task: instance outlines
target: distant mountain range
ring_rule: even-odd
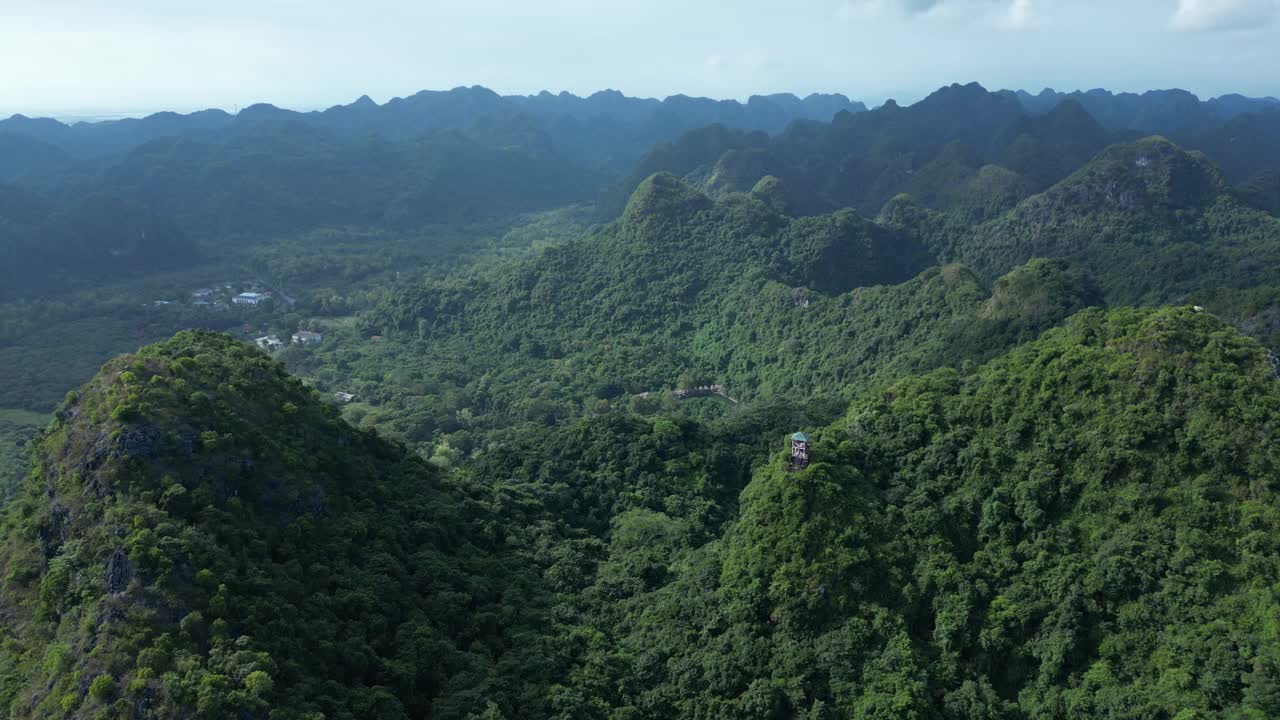
[[[839,113],[828,123],[797,121],[773,136],[718,126],[701,127],[667,143],[660,143],[601,200],[603,215],[616,217],[638,184],[655,172],[673,172],[712,194],[748,191],[766,175],[782,178],[787,212],[805,214],[823,213],[849,206],[873,216],[898,193],[907,193],[928,206],[961,210],[969,221],[986,219],[1065,178],[1110,144],[1134,141],[1152,134],[1166,135],[1185,147],[1205,152],[1219,165],[1229,182],[1253,186],[1257,205],[1268,206],[1272,184],[1264,174],[1280,167],[1280,113],[1274,100],[1220,99],[1202,102],[1182,90],[1118,96],[1101,91],[1065,94],[1047,91],[1038,96],[1003,91],[991,92],[976,83],[944,87],[907,107],[891,101],[866,113]]]
[[[1156,133],[1173,135],[1200,132],[1219,125],[1241,115],[1280,107],[1280,100],[1274,97],[1250,98],[1237,94],[1229,94],[1203,101],[1188,91],[1177,89],[1148,91],[1141,94],[1129,93],[1114,93],[1101,89],[1065,93],[1046,88],[1036,96],[1023,91],[1001,91],[1015,98],[1029,111],[1035,113],[1049,112],[1067,98],[1078,102],[1101,124],[1109,130],[1132,130],[1147,134]]]
[[[713,197],[749,191],[769,175],[781,181],[769,194],[786,215],[826,214],[847,206],[874,217],[896,196],[907,193],[923,206],[975,223],[992,219],[1070,175],[1109,145],[1159,133],[1209,156],[1241,198],[1257,209],[1280,212],[1280,102],[1229,95],[1204,102],[1182,90],[1129,94],[989,91],[974,83],[944,87],[909,107],[890,101],[872,111],[842,95],[757,95],[745,103],[675,96],[660,100],[631,98],[610,90],[583,98],[566,93],[505,97],[481,87],[425,92],[379,105],[367,97],[320,112],[295,112],[260,103],[233,115],[219,110],[70,125],[16,115],[0,122],[0,255],[10,259],[0,271],[0,298],[43,286],[52,273],[69,280],[183,262],[195,241],[258,241],[265,235],[347,225],[410,228],[443,222],[472,221],[595,201],[601,221],[616,218],[641,182],[656,172],[670,172]]]
[[[867,111],[867,105],[840,94],[812,94],[802,98],[788,93],[753,96],[743,102],[676,95],[661,99],[629,97],[611,89],[582,97],[567,92],[504,96],[479,85],[443,91],[426,90],[379,105],[367,96],[321,111],[299,112],[264,103],[252,105],[234,114],[215,108],[186,114],[159,112],[144,117],[68,124],[49,118],[31,118],[19,114],[0,121],[0,147],[9,155],[37,156],[45,164],[60,151],[70,158],[84,159],[122,153],[156,138],[180,135],[209,138],[238,133],[261,124],[298,121],[342,135],[379,135],[395,141],[439,130],[460,130],[484,135],[525,133],[553,145],[564,158],[596,168],[626,168],[654,143],[715,123],[733,129],[779,133],[795,120],[830,121],[837,113]],[[1067,99],[1076,100],[1107,130],[1178,135],[1207,131],[1244,114],[1280,107],[1280,98],[1250,98],[1233,93],[1203,101],[1185,90],[1162,90],[1136,94],[1094,90],[1065,93],[1047,89],[1034,96],[1026,91],[999,91],[1033,114],[1047,113]],[[17,152],[6,134],[20,134],[43,145]],[[14,173],[5,171],[18,160],[0,160],[0,179]]]
[[[56,120],[15,115],[0,122],[0,135],[13,132],[47,144],[75,158],[88,158],[124,152],[156,138],[177,135],[216,136],[236,133],[264,123],[299,121],[343,135],[380,135],[389,139],[406,139],[428,132],[453,129],[491,133],[518,129],[543,135],[566,156],[591,167],[630,162],[653,143],[708,124],[718,123],[737,128],[778,132],[795,119],[829,119],[839,111],[865,111],[865,105],[838,94],[815,94],[802,98],[787,93],[752,97],[746,103],[675,95],[662,100],[628,97],[612,89],[581,98],[568,92],[506,97],[479,85],[443,91],[424,91],[379,105],[367,96],[323,111],[298,112],[263,103],[249,106],[234,114],[215,109],[183,114],[160,112],[142,118],[65,124]]]

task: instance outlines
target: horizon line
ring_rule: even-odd
[[[147,108],[123,108],[49,107],[10,111],[0,110],[0,120],[21,116],[32,120],[52,119],[69,126],[81,123],[95,123],[144,118],[163,113],[186,115],[208,111],[220,111],[233,116],[248,108],[263,105],[301,114],[314,113],[352,105],[367,97],[379,107],[423,93],[446,93],[477,88],[490,91],[502,98],[532,98],[546,94],[555,97],[566,95],[584,100],[601,93],[616,93],[630,100],[663,102],[678,97],[717,102],[734,102],[745,106],[751,98],[790,95],[802,100],[811,96],[843,96],[852,103],[861,103],[869,110],[876,109],[891,101],[904,105],[914,105],[934,93],[950,87],[976,85],[992,93],[1008,92],[1025,93],[1034,97],[1047,92],[1069,95],[1102,92],[1118,95],[1177,91],[1189,93],[1201,102],[1208,102],[1222,97],[1237,96],[1252,100],[1272,100],[1280,102],[1280,97],[1272,95],[1251,95],[1239,92],[1229,92],[1203,97],[1195,92],[1178,87],[1121,90],[1099,87],[1085,89],[1061,90],[1047,86],[1038,91],[1009,88],[992,89],[978,81],[948,83],[926,93],[877,94],[875,100],[853,96],[841,91],[816,91],[803,94],[792,91],[758,92],[742,97],[716,97],[678,92],[661,97],[628,94],[615,88],[605,88],[581,95],[568,90],[554,91],[545,89],[530,93],[503,93],[481,84],[459,85],[444,89],[422,88],[406,95],[395,95],[380,101],[365,93],[347,102],[286,106],[263,100],[243,104],[198,106],[181,105]]]

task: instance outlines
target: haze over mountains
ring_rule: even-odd
[[[0,123],[0,179],[17,187],[0,189],[11,212],[0,232],[56,237],[9,263],[6,294],[48,279],[32,263],[67,275],[181,257],[182,241],[153,254],[138,240],[149,225],[199,240],[291,231],[318,225],[417,227],[423,224],[498,216],[596,200],[603,218],[617,215],[633,187],[654,171],[693,174],[712,192],[745,191],[766,174],[784,179],[789,212],[807,214],[851,206],[871,215],[897,193],[908,192],[928,206],[968,205],[973,220],[987,218],[1066,176],[1111,142],[1134,139],[1144,133],[1165,133],[1185,146],[1206,151],[1252,203],[1276,208],[1273,171],[1280,149],[1280,114],[1269,99],[1221,98],[1205,102],[1179,90],[1125,96],[1099,92],[1073,95],[993,93],[972,84],[944,88],[912,106],[886,105],[871,111],[839,95],[753,97],[747,104],[675,96],[662,101],[633,99],[608,91],[580,99],[568,94],[504,97],[479,87],[424,93],[378,105],[366,99],[320,112],[302,114],[259,104],[234,115],[214,111],[69,126],[16,116]],[[89,225],[102,223],[100,207],[133,207],[112,232],[88,239]],[[137,236],[128,242],[109,239],[119,231]]]
[[[1228,121],[1242,114],[1280,107],[1280,100],[1274,97],[1248,98],[1238,94],[1229,94],[1202,101],[1192,93],[1177,89],[1130,93],[1114,93],[1101,89],[1063,93],[1048,88],[1035,95],[1022,90],[1014,93],[1023,106],[1033,112],[1048,112],[1069,98],[1078,102],[1103,125],[1111,130],[1131,130],[1149,133],[1174,134],[1201,131]]]
[[[296,112],[265,104],[252,105],[234,114],[215,109],[185,114],[161,112],[139,118],[66,124],[47,118],[31,118],[18,114],[0,122],[0,132],[27,135],[77,156],[94,156],[124,151],[150,139],[177,134],[228,131],[262,121],[304,117],[309,124],[343,133],[380,134],[396,139],[438,129],[466,129],[481,121],[499,123],[524,115],[563,142],[574,131],[591,133],[589,120],[612,121],[633,132],[648,132],[650,144],[670,133],[716,123],[736,128],[778,132],[794,119],[828,120],[840,111],[865,111],[867,107],[840,94],[815,94],[802,98],[786,93],[751,97],[746,103],[675,95],[662,100],[628,97],[609,89],[582,98],[569,93],[502,96],[478,85],[445,91],[424,91],[379,105],[367,97],[322,111]],[[1164,133],[1202,130],[1240,115],[1280,105],[1276,98],[1248,98],[1233,93],[1204,101],[1183,90],[1114,94],[1105,90],[1065,93],[1047,89],[1034,96],[1024,91],[1010,92],[1029,112],[1046,113],[1068,98],[1081,102],[1107,129]]]
[[[838,112],[866,110],[865,106],[838,94],[798,97],[788,94],[751,97],[745,104],[730,100],[721,101],[677,95],[660,100],[627,97],[616,91],[601,91],[584,98],[567,93],[504,97],[479,85],[445,91],[424,91],[379,105],[365,95],[350,104],[335,106],[323,111],[295,112],[264,103],[247,107],[234,114],[216,109],[181,115],[164,111],[142,118],[67,125],[51,119],[32,119],[18,114],[0,122],[0,133],[17,133],[45,143],[76,157],[93,157],[126,151],[151,139],[176,135],[194,135],[212,138],[238,133],[259,124],[298,121],[345,136],[379,135],[393,141],[441,130],[499,131],[522,128],[542,133],[571,156],[592,165],[630,162],[631,156],[615,157],[618,142],[633,153],[660,139],[711,123],[775,132],[797,117],[826,120]]]
[[[637,100],[612,93],[503,97],[477,87],[301,114],[268,106],[75,126],[16,117],[0,123],[0,655],[0,707],[15,718],[333,720],[668,719],[1258,720],[1280,716],[1280,300],[1280,109],[1272,98],[1199,100],[1185,92],[992,93],[973,83],[946,86],[917,103],[868,109],[842,96]]]

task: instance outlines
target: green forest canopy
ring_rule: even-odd
[[[0,440],[35,448],[0,529],[0,700],[14,718],[792,718],[1266,718],[1280,714],[1280,647],[1277,643],[1277,356],[1280,222],[1265,212],[1266,178],[1238,191],[1208,157],[1155,137],[1103,147],[1137,119],[1097,99],[1027,114],[1029,99],[955,85],[922,104],[794,125],[775,139],[709,127],[649,156],[688,164],[642,177],[613,222],[587,229],[580,209],[539,214],[520,224],[458,216],[431,188],[453,186],[494,217],[582,196],[547,182],[536,133],[509,147],[471,133],[359,140],[345,130],[265,126],[243,136],[151,141],[111,170],[128,192],[67,212],[22,189],[0,196],[26,243],[55,215],[68,231],[47,248],[61,278],[89,278],[112,258],[147,259],[106,289],[5,306],[0,327],[25,377],[71,378],[85,369],[57,359],[74,327],[105,356],[127,342],[210,321],[185,302],[159,309],[128,298],[231,270],[206,254],[214,237],[298,295],[256,315],[243,308],[217,322],[243,337],[321,328],[323,343],[280,350],[275,360],[231,336],[189,331],[111,361],[59,406],[51,426],[28,444],[38,415],[0,414]],[[264,213],[227,216],[277,236],[260,243],[209,223],[248,199]],[[47,410],[49,382],[7,386],[4,397]],[[784,440],[799,429],[811,437],[811,465],[791,471]],[[111,253],[156,227],[176,233],[140,255]],[[677,400],[668,390],[716,383],[733,396]],[[392,155],[410,164],[405,178],[366,183]],[[490,181],[506,171],[537,196],[528,203]],[[116,213],[118,235],[85,232]],[[231,196],[201,191],[230,179]]]

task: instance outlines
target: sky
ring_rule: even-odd
[[[1180,87],[1206,97],[1228,93],[1280,95],[1280,0],[719,0],[199,0],[0,0],[0,114],[94,116],[219,107],[232,111],[259,101],[304,111],[349,102],[366,93],[378,102],[422,90],[481,84],[504,94],[567,90],[579,94],[614,88],[632,96],[659,97],[678,94],[740,99],[769,92],[839,92],[874,105],[890,97],[908,103],[947,83],[976,81],[991,89],[1108,89],[1127,91]]]

